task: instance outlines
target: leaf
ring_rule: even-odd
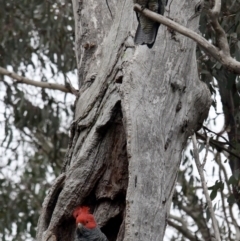
[[[206,211],[206,215],[207,223],[209,221],[211,216],[209,210],[209,208],[207,208]]]
[[[214,189],[211,193],[210,196],[211,200],[214,200],[216,198],[217,194],[217,190]]]
[[[194,150],[190,149],[190,153],[193,158],[193,151]]]
[[[213,207],[214,212],[216,209],[216,202]]]
[[[215,186],[215,185],[208,187],[208,190],[213,190]]]
[[[233,184],[231,185],[237,184],[237,181],[235,177],[233,176],[235,175],[231,175],[228,181],[228,184],[230,185]]]
[[[205,148],[205,144],[203,143],[201,143],[198,151],[199,153]]]
[[[215,167],[213,165],[212,172],[212,176],[214,176],[215,172]]]
[[[231,194],[227,199],[227,203],[228,201],[229,205],[233,205],[236,201],[236,200],[233,194]]]
[[[9,130],[10,133],[9,138],[6,148],[7,149],[8,149],[13,139],[13,132],[11,128]]]
[[[221,69],[222,67],[222,65],[219,61],[215,66],[216,69]]]

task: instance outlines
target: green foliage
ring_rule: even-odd
[[[35,240],[37,223],[43,200],[52,181],[60,172],[68,143],[68,131],[73,114],[70,108],[74,100],[63,94],[46,90],[42,90],[32,87],[13,84],[6,78],[0,76],[0,102],[3,107],[0,112],[0,131],[3,130],[4,134],[0,139],[0,182],[1,186],[0,193],[0,240]],[[75,70],[76,66],[75,54],[73,50],[74,46],[72,5],[70,0],[54,1],[39,0],[35,1],[26,0],[12,1],[1,1],[0,18],[0,67],[6,67],[12,66],[13,70],[23,75],[29,74],[34,74],[33,80],[49,81],[49,75],[52,81],[59,82],[59,78],[64,81],[68,72]]]
[[[3,208],[0,214],[0,224],[2,221],[5,225],[0,225],[0,233],[7,234],[14,237],[13,240],[24,240],[28,236],[35,237],[37,222],[41,209],[41,205],[51,182],[53,178],[59,174],[68,143],[68,132],[60,125],[63,108],[57,101],[52,98],[45,100],[42,107],[35,105],[27,99],[23,92],[16,89],[16,93],[10,96],[5,96],[5,104],[11,109],[12,117],[6,118],[5,123],[5,134],[6,138],[2,140],[2,146],[7,149],[6,156],[10,156],[7,162],[7,166],[15,165],[15,169],[9,171],[5,168],[0,175],[1,181],[0,200],[0,204]],[[15,237],[13,234],[13,223],[17,228]],[[15,135],[16,132],[20,134],[19,141]],[[15,145],[16,139],[19,144]],[[8,154],[11,149],[11,155]],[[18,154],[21,149],[22,153]]]
[[[212,105],[217,113],[216,105],[216,93],[219,92],[223,108],[223,113],[218,113],[218,114],[224,114],[225,122],[222,133],[227,129],[226,135],[229,141],[230,146],[226,146],[235,154],[240,156],[240,138],[239,140],[240,132],[239,124],[240,117],[239,76],[230,72],[219,63],[198,48],[197,53],[199,71],[201,80],[202,80],[207,84],[212,95]],[[240,4],[238,1],[228,0],[222,0],[221,13],[219,17],[219,21],[226,34],[229,45],[231,56],[235,57],[240,62],[240,45],[239,41],[240,37]],[[211,1],[205,1],[205,9],[202,14],[200,20],[200,26],[199,28],[203,36],[218,47],[218,40],[212,25],[207,15],[207,9],[211,7]],[[231,155],[230,155],[228,160],[232,173],[234,173],[240,169],[239,159]],[[240,192],[236,191],[235,194],[235,201],[240,199]],[[239,190],[238,185],[236,181],[233,185],[234,190]],[[216,192],[215,188],[210,195],[214,199]],[[221,149],[217,149],[216,151],[221,151]],[[240,200],[238,204],[240,208]],[[229,193],[230,197],[233,194]]]
[[[24,169],[20,179],[17,183],[7,178],[1,178],[1,194],[0,203],[1,207],[0,216],[0,233],[2,233],[3,237],[8,234],[14,238],[10,240],[25,240],[25,237],[35,237],[36,233],[36,226],[37,222],[41,209],[43,199],[46,194],[46,189],[49,188],[49,181],[47,181],[47,177],[46,166],[49,164],[44,160],[44,156],[39,154],[33,155],[35,156],[30,157]],[[13,235],[13,230],[16,226],[16,235]]]
[[[0,66],[5,67],[9,65],[16,71],[18,70],[20,65],[26,66],[31,65],[34,69],[38,67],[32,60],[33,55],[35,55],[41,64],[41,68],[46,68],[47,63],[45,57],[49,59],[51,64],[56,64],[58,72],[65,73],[75,69],[76,65],[73,48],[74,38],[74,25],[73,21],[71,0],[55,1],[36,0],[38,1],[24,0],[16,1],[12,0],[6,1],[0,0],[1,7],[0,12],[0,32],[5,34],[0,34]],[[52,67],[52,69],[53,75],[56,73]],[[22,73],[24,76],[24,71]]]
[[[240,171],[238,170],[236,170],[233,175],[231,175],[228,181],[228,184],[233,185],[235,185],[239,182],[240,178]]]
[[[224,183],[220,181],[217,180],[213,186],[208,187],[209,190],[213,190],[212,191],[210,195],[211,200],[214,200],[216,198],[218,190],[223,191],[224,187]]]

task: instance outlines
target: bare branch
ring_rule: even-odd
[[[232,211],[233,206],[229,206],[229,213],[234,226],[235,226],[236,232],[238,235],[239,233],[239,226],[233,214],[233,209]],[[228,177],[227,172],[224,166],[220,160],[218,163],[219,167],[223,173],[225,180],[228,180]],[[228,189],[228,193],[232,193],[232,190],[228,182],[226,182],[226,185]]]
[[[23,83],[25,84],[34,86],[44,88],[50,89],[57,90],[67,93],[71,93],[74,94],[71,90],[71,89],[66,87],[66,86],[60,84],[50,83],[43,82],[37,81],[32,80],[25,77],[19,75],[13,72],[11,72],[4,68],[0,67],[0,74],[8,76],[13,79],[18,83]]]
[[[235,149],[237,149],[229,142],[230,141],[226,139],[228,138],[226,138],[221,134],[222,132],[221,130],[221,133],[217,133],[211,130],[205,126],[203,126],[201,127],[205,130],[203,131],[207,131],[210,132],[214,134],[218,137],[220,137],[226,141],[225,143],[223,142],[219,142],[219,143],[228,145]]]
[[[218,225],[214,212],[211,199],[210,198],[207,187],[202,167],[199,159],[199,155],[197,147],[197,142],[195,132],[192,136],[193,147],[193,151],[194,157],[198,171],[200,176],[203,189],[208,205],[209,210],[211,217],[214,230],[214,234],[217,241],[221,241],[220,236]]]
[[[219,51],[222,51],[224,55],[231,58],[230,53],[230,51],[228,43],[226,34],[224,30],[221,26],[218,21],[218,19],[221,9],[221,0],[215,0],[215,3],[212,9],[210,11],[209,9],[209,14],[208,14],[210,18],[212,27],[215,31],[216,37],[216,44],[219,49]]]
[[[206,163],[208,153],[209,147],[209,142],[210,138],[211,137],[207,136],[206,146],[206,150],[204,159],[202,165],[202,167],[203,169]]]
[[[76,90],[73,86],[70,79],[67,77],[67,78],[69,82],[69,86],[72,94],[74,94],[77,98],[79,95],[79,91]]]
[[[228,229],[228,235],[229,241],[231,241],[232,240],[231,235],[232,232],[231,231],[230,224],[228,218],[226,208],[227,210],[225,203],[225,198],[223,194],[223,190],[220,191],[220,192],[222,203],[222,208],[224,216],[224,219],[227,225]],[[217,152],[215,156],[218,164],[219,166],[219,178],[221,182],[223,182],[221,173],[222,171],[220,165],[222,165],[222,163],[221,156],[219,152]]]
[[[201,234],[204,240],[210,240],[210,232],[208,227],[204,219],[203,214],[203,209],[199,204],[195,204],[194,206],[189,205],[189,203],[186,205],[182,205],[181,207],[184,212],[190,217],[194,220],[198,228],[198,230]],[[202,190],[202,187],[201,188]]]
[[[225,143],[211,139],[209,141],[210,145],[215,147],[217,149],[221,149],[219,150],[225,151],[231,155],[236,157],[239,158],[240,158],[240,156],[239,156],[225,147],[223,146],[228,143],[223,142]],[[199,139],[206,141],[207,137],[207,136],[204,135],[197,132],[196,135]]]
[[[185,237],[192,241],[195,241],[196,240],[196,236],[191,233],[191,231],[182,226],[178,225],[174,222],[169,219],[168,222],[169,225],[177,230]]]
[[[216,0],[214,1],[214,5],[212,9],[213,10],[211,10],[214,15],[219,16],[221,9],[221,0]]]
[[[180,223],[181,223],[181,224],[184,228],[190,225],[186,223],[182,217],[179,217],[171,214],[170,213],[169,218],[174,220]]]
[[[204,38],[195,32],[161,15],[151,11],[147,9],[142,10],[141,6],[139,4],[135,4],[134,6],[134,10],[139,12],[150,19],[165,25],[171,29],[172,29],[193,40],[207,53],[218,61],[224,66],[228,69],[232,71],[237,74],[240,74],[240,63],[230,56],[230,54],[226,54],[228,50],[226,49],[229,48],[228,44],[226,45],[225,37],[223,35],[221,26],[219,25],[217,29],[217,25],[215,31],[218,30],[218,36],[222,36],[218,47],[222,47],[222,49],[220,49],[216,47],[209,42]],[[215,8],[218,9],[218,6]],[[226,33],[223,30],[224,34]],[[213,24],[215,23],[214,21]]]

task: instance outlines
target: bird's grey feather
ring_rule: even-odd
[[[98,227],[91,229],[85,228],[83,225],[81,228],[77,227],[74,241],[108,241],[106,237],[101,231]]]
[[[156,22],[155,22],[148,18],[142,15],[141,13],[137,12],[137,18],[139,23],[135,36],[134,42],[137,44],[146,44],[150,48],[152,47],[155,41],[160,24]],[[163,15],[164,13],[165,5],[167,4],[167,0],[133,0],[135,4],[136,2],[144,8],[147,8],[152,11]]]

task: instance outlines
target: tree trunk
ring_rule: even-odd
[[[61,241],[70,240],[74,236],[75,222],[72,216],[73,209],[79,205],[89,205],[99,225],[110,240],[141,241],[154,241],[163,239],[172,197],[181,158],[181,154],[188,138],[193,132],[201,127],[203,120],[207,115],[210,105],[210,95],[206,86],[198,78],[194,42],[174,32],[161,24],[154,47],[150,50],[145,46],[134,46],[133,36],[137,27],[137,21],[133,8],[133,1],[111,0],[103,1],[85,0],[79,1],[73,0],[73,7],[75,19],[76,43],[76,52],[79,76],[80,96],[76,102],[75,120],[72,125],[70,145],[66,158],[67,164],[64,171],[54,183],[45,200],[38,226],[37,241],[57,240]],[[198,18],[188,21],[194,13],[194,6],[199,1],[180,1],[174,0],[169,2],[165,14],[183,25],[195,30],[198,25]]]

